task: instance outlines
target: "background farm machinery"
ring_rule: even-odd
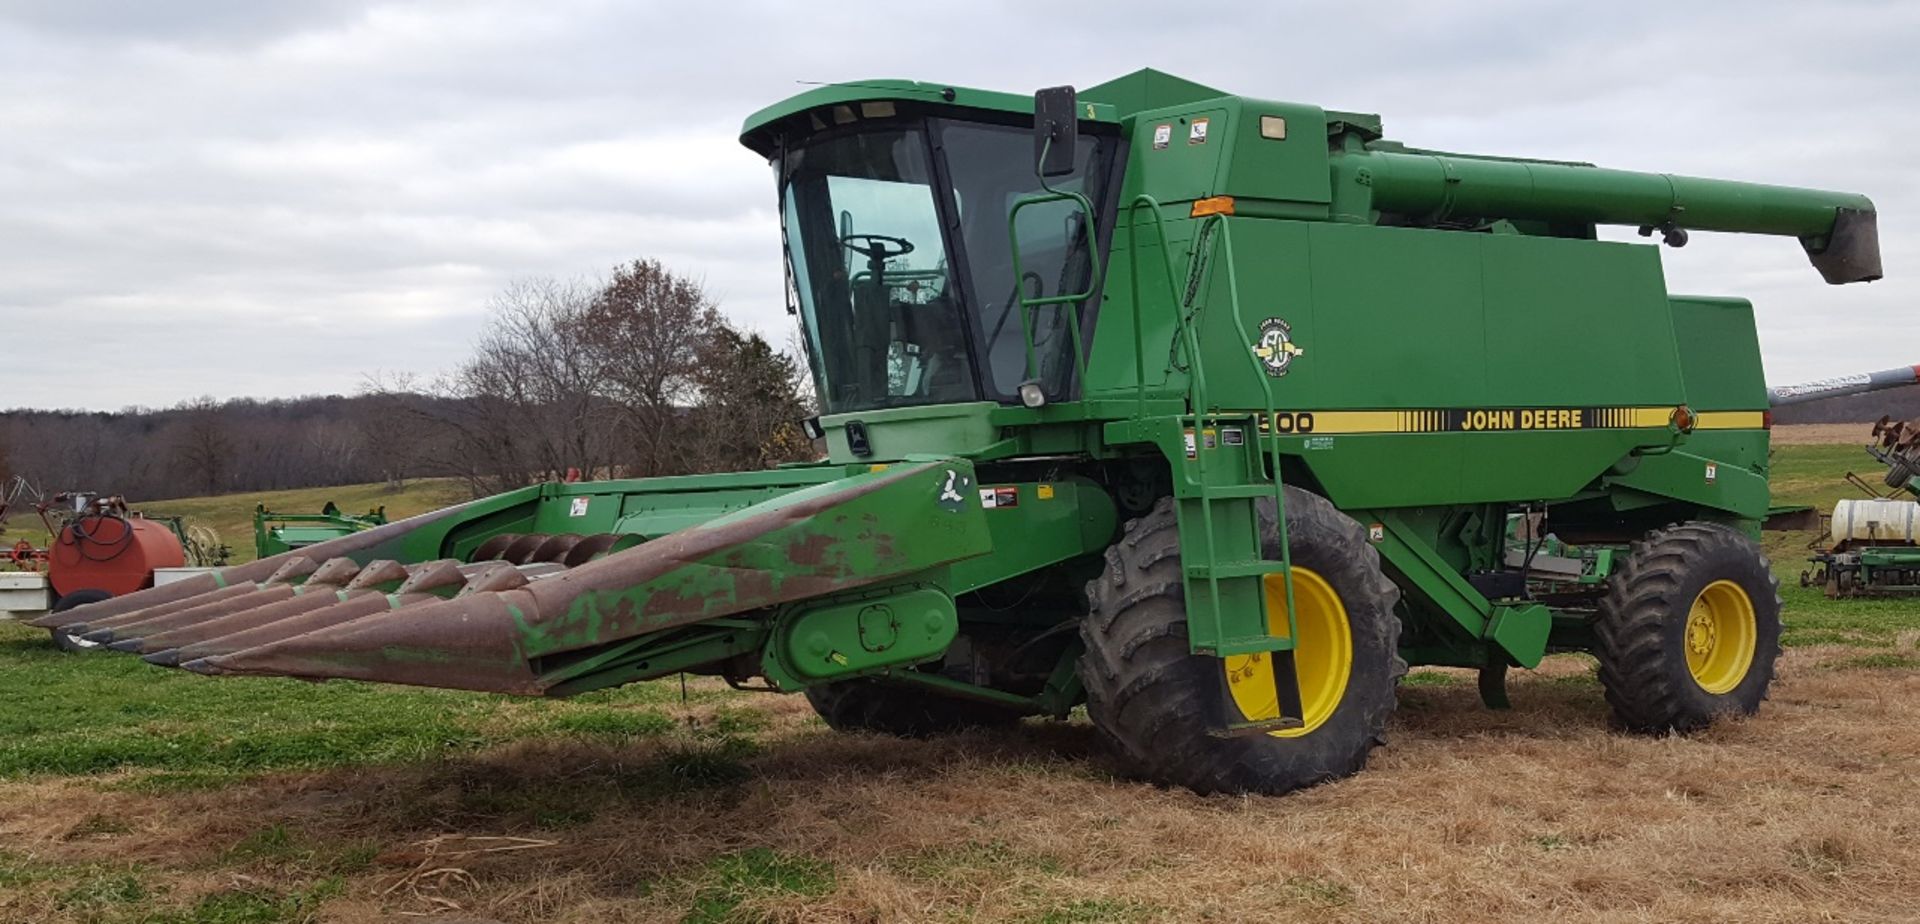
[[[1203,791],[1284,791],[1359,770],[1383,733],[1408,663],[1477,667],[1492,702],[1504,671],[1561,650],[1594,652],[1617,721],[1639,731],[1687,730],[1758,707],[1771,681],[1780,628],[1776,580],[1753,538],[1769,512],[1768,403],[1750,304],[1737,299],[1669,295],[1657,246],[1598,241],[1598,224],[1642,227],[1677,247],[1691,230],[1786,235],[1834,285],[1881,276],[1874,205],[1858,195],[1421,150],[1384,139],[1379,117],[1235,95],[1145,70],[1086,91],[1058,87],[1029,97],[896,80],[818,87],[749,117],[741,141],[774,166],[791,310],[800,321],[823,412],[806,424],[829,458],[763,472],[538,485],[370,529],[38,621],[36,625],[201,673],[333,677],[557,697],[689,671],[807,696],[831,727],[914,734],[1086,710],[1126,772]],[[1564,552],[1545,537],[1594,553],[1550,589],[1539,580]],[[1594,318],[1629,334],[1592,348]]]
[[[0,506],[0,523],[23,496],[31,495],[33,509],[44,526],[49,544],[43,548],[28,539],[20,539],[6,550],[7,563],[16,571],[44,576],[44,584],[11,588],[17,597],[39,592],[56,612],[153,587],[160,575],[183,569],[217,567],[226,563],[229,552],[212,529],[175,516],[150,516],[129,509],[124,497],[86,492],[62,492],[47,498],[17,479],[6,504]]]
[[[46,545],[24,537],[0,548],[0,564],[11,575],[1,587],[0,610],[26,612],[59,611],[146,588],[197,569],[214,569],[226,564],[231,553],[214,529],[187,517],[131,511],[123,496],[68,491],[47,497],[17,475],[0,495],[0,524],[22,506],[31,507],[45,529]],[[346,514],[329,501],[318,514],[283,514],[256,504],[253,520],[256,558],[270,557],[387,523],[383,507],[358,515]]]
[[[359,515],[347,514],[329,500],[318,514],[287,514],[270,511],[264,504],[257,504],[253,516],[253,531],[257,558],[266,558],[317,544],[387,523],[385,507],[378,507]]]
[[[46,549],[30,539],[22,538],[0,547],[0,565],[8,566],[17,571],[37,572],[45,567]],[[0,490],[0,528],[4,527],[10,514],[24,501],[33,504],[44,501],[44,496],[23,476],[15,475]]]
[[[1920,497],[1920,418],[1900,421],[1884,417],[1873,426],[1866,452],[1887,468],[1878,486],[1850,472],[1847,480],[1868,496],[1838,500],[1830,515],[1823,516],[1824,534],[1814,540],[1815,554],[1810,557],[1811,567],[1800,574],[1801,586],[1822,586],[1829,597],[1877,596],[1920,593],[1920,503],[1911,498]]]

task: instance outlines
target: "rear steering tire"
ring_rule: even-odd
[[[107,591],[96,589],[82,589],[63,596],[57,601],[50,611],[55,613],[67,611],[81,606],[110,599],[113,595]],[[97,650],[101,647],[100,643],[84,640],[65,632],[57,627],[50,630],[53,643],[59,650],[71,653]]]
[[[1191,653],[1173,499],[1162,499],[1147,515],[1127,523],[1122,539],[1107,550],[1105,573],[1087,586],[1091,613],[1081,628],[1086,649],[1080,664],[1090,718],[1124,772],[1164,785],[1181,785],[1199,793],[1282,793],[1358,772],[1382,738],[1396,701],[1395,688],[1407,669],[1397,650],[1401,625],[1393,611],[1400,592],[1384,574],[1361,525],[1315,494],[1289,487],[1284,489],[1299,641],[1295,654],[1306,721],[1300,729],[1232,737],[1210,735],[1223,670],[1229,678],[1232,707],[1252,720],[1278,715],[1265,655],[1223,659]],[[1278,525],[1272,501],[1258,504],[1265,558],[1279,559]]]
[[[1595,623],[1600,682],[1618,724],[1630,730],[1653,733],[1696,730],[1710,724],[1718,715],[1752,715],[1767,696],[1780,646],[1782,605],[1770,564],[1753,540],[1727,526],[1704,522],[1691,522],[1655,531],[1633,546],[1623,565],[1610,577]]]

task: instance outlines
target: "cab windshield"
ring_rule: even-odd
[[[801,318],[824,413],[909,405],[986,400],[1013,402],[1026,375],[1026,351],[1006,218],[1016,200],[1041,188],[1034,175],[1031,134],[1024,128],[938,119],[896,118],[820,135],[787,151],[783,169],[783,214],[788,260],[789,302]],[[1031,206],[1020,213],[1021,266],[1028,298],[1082,291],[1090,270],[1079,211],[1063,201]],[[1037,376],[1051,397],[1062,398],[1072,388],[1071,309],[1047,306],[1031,312]],[[1085,189],[1099,204],[1111,153],[1107,142],[1082,134],[1079,171],[1051,183],[1056,189]],[[944,156],[937,174],[935,150]]]

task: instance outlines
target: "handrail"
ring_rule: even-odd
[[[1172,255],[1168,245],[1161,205],[1151,195],[1143,193],[1135,196],[1126,209],[1130,266],[1130,293],[1136,357],[1136,419],[1145,416],[1145,346],[1139,275],[1141,261],[1135,257],[1139,240],[1137,210],[1142,205],[1148,205],[1161,252],[1163,269],[1168,289],[1168,303],[1175,312],[1178,335],[1187,347],[1190,358],[1187,402],[1194,415],[1193,454],[1196,481],[1202,493],[1200,534],[1204,537],[1209,565],[1213,563],[1213,525],[1211,505],[1205,501],[1205,428],[1196,393],[1204,394],[1203,372],[1198,362],[1197,344],[1173,281]],[[1205,579],[1209,589],[1208,601],[1212,612],[1212,637],[1218,640],[1222,634],[1219,601],[1219,576],[1210,569]]]
[[[1081,315],[1078,307],[1098,291],[1104,277],[1095,227],[1096,217],[1091,200],[1081,192],[1050,190],[1044,193],[1026,195],[1016,201],[1010,210],[1008,218],[1014,278],[1021,281],[1025,278],[1017,229],[1017,215],[1023,208],[1052,201],[1074,201],[1084,217],[1081,227],[1087,242],[1087,251],[1091,270],[1086,290],[1077,294],[1027,298],[1023,285],[1017,288],[1026,358],[1025,379],[1031,380],[1038,375],[1032,327],[1032,308],[1074,303],[1070,327],[1075,375],[1084,388],[1085,376]]]
[[[1290,638],[1295,638],[1294,594],[1284,501],[1277,422],[1277,405],[1274,397],[1272,377],[1267,374],[1255,351],[1259,347],[1257,342],[1248,346],[1246,355],[1255,377],[1262,387],[1268,434],[1261,442],[1267,449],[1275,493],[1278,539],[1285,576],[1285,594]],[[1224,251],[1231,313],[1235,331],[1245,333],[1248,329],[1242,312],[1230,236],[1232,228],[1223,215],[1216,214],[1202,221],[1201,230],[1211,223],[1217,226]],[[1196,353],[1191,360],[1197,370],[1200,360]],[[1256,439],[1261,428],[1256,423],[1255,433]]]
[[[1176,313],[1177,333],[1189,357],[1187,399],[1193,422],[1195,477],[1204,498],[1206,487],[1206,418],[1216,416],[1206,400],[1205,374],[1197,331],[1174,283],[1173,260],[1166,233],[1163,210],[1157,200],[1145,193],[1137,195],[1125,209],[1130,267],[1130,293],[1136,364],[1136,418],[1146,415],[1145,344],[1138,251],[1141,226],[1137,209],[1146,205],[1159,245],[1170,305]],[[1255,345],[1246,354],[1265,397],[1265,420],[1255,424],[1253,437],[1258,440],[1262,422],[1268,428],[1267,437],[1260,440],[1266,451],[1273,485],[1281,560],[1283,566],[1288,639],[1297,640],[1294,585],[1292,580],[1278,436],[1273,427],[1278,412],[1271,381],[1254,353]],[[1247,331],[1239,296],[1229,224],[1219,214],[1203,220],[1196,228],[1196,246],[1188,262],[1204,259],[1200,246],[1211,245],[1210,229],[1218,231],[1224,249],[1231,317],[1236,331]],[[1212,505],[1201,502],[1201,529],[1208,549],[1213,547]],[[1211,572],[1207,578],[1215,611],[1215,638],[1219,637],[1218,576]]]
[[[1141,261],[1135,257],[1139,239],[1137,215],[1138,206],[1145,205],[1150,207],[1150,215],[1159,244],[1170,305],[1179,306],[1179,295],[1173,281],[1172,257],[1168,245],[1161,206],[1153,196],[1143,193],[1136,196],[1127,206],[1128,252],[1130,268],[1130,288],[1136,364],[1136,417],[1144,416],[1146,403],[1144,320],[1142,316],[1139,277]]]

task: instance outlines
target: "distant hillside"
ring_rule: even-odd
[[[72,489],[119,494],[138,500],[402,480],[437,473],[421,460],[427,439],[394,413],[391,398],[370,396],[215,401],[206,398],[165,409],[131,408],[116,412],[18,409],[0,412],[0,484],[16,473],[49,494]],[[408,401],[433,402],[433,398],[409,395]]]
[[[1776,424],[1848,423],[1870,423],[1887,414],[1899,420],[1920,417],[1920,385],[1908,385],[1900,388],[1860,395],[1834,397],[1775,409],[1773,419]]]

